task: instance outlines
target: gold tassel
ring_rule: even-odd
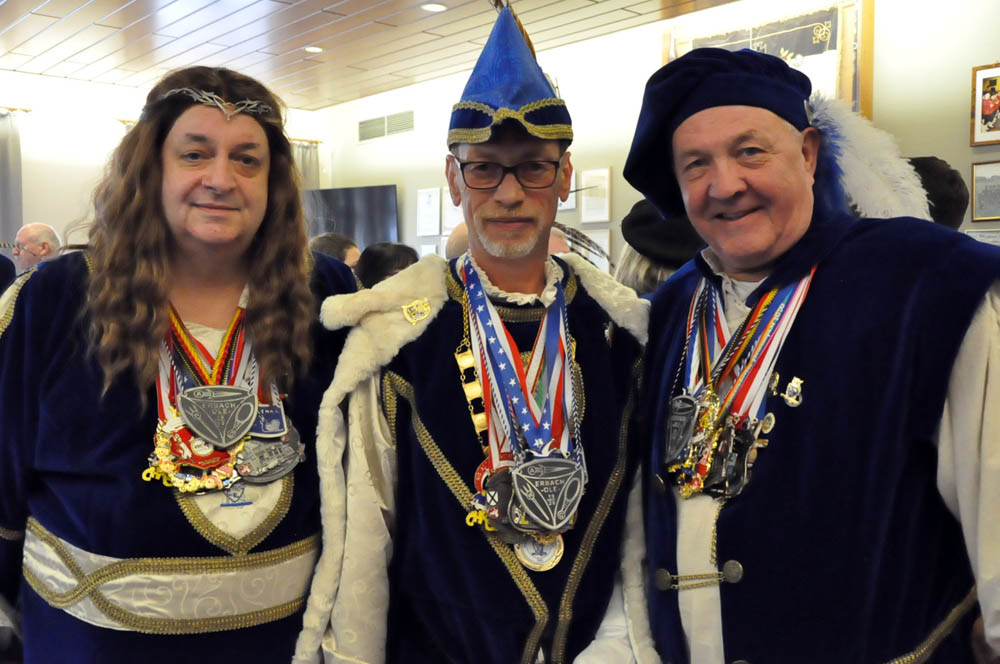
[[[509,7],[516,24],[524,39],[533,57],[537,60],[536,53],[531,40],[527,32],[509,1],[510,0],[489,0],[491,5],[499,12],[505,7]]]

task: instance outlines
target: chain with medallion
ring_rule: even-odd
[[[559,284],[555,300],[545,311],[529,358],[524,364],[515,342],[484,290],[475,270],[468,261],[462,271],[463,339],[455,355],[472,422],[486,455],[474,478],[476,492],[466,518],[467,525],[479,525],[511,544],[520,563],[535,572],[555,568],[564,553],[562,533],[573,527],[586,482],[586,469],[579,437],[579,417],[572,373],[574,346],[565,326],[565,297]]]

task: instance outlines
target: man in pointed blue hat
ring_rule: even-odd
[[[876,145],[870,124],[860,128],[864,136],[843,135],[860,120],[810,96],[810,80],[773,55],[699,48],[663,67],[650,78],[624,175],[667,219],[685,213],[708,246],[653,296],[642,418],[648,449],[644,461],[645,577],[653,639],[664,661],[709,664],[728,662],[785,663],[972,662],[971,625],[981,611],[989,646],[1000,651],[1000,446],[1000,251],[924,220],[863,218],[869,208],[892,200],[906,183],[873,169],[856,189],[861,161],[850,146]],[[862,189],[878,194],[863,205]],[[879,153],[885,163],[902,161]]]
[[[356,297],[327,301],[322,320],[330,328],[353,326],[336,376],[324,400],[318,444],[325,502],[323,559],[319,563],[299,645],[300,661],[311,661],[320,642],[329,662],[584,662],[577,656],[590,647],[590,661],[605,661],[594,642],[613,593],[630,479],[637,462],[630,421],[647,321],[646,302],[576,255],[549,256],[547,247],[559,200],[568,197],[572,168],[566,148],[573,137],[569,113],[544,76],[511,10],[504,8],[450,119],[446,173],[453,202],[461,205],[469,228],[469,251],[448,263],[432,255]],[[348,399],[346,427],[341,406]]]

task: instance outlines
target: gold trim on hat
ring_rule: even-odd
[[[545,98],[533,101],[515,110],[505,107],[494,109],[485,103],[473,101],[461,101],[453,106],[452,112],[460,110],[475,110],[490,116],[492,122],[489,126],[475,129],[457,128],[449,130],[447,142],[450,145],[457,143],[480,143],[488,141],[492,133],[492,127],[508,119],[512,119],[521,123],[530,135],[547,140],[572,140],[573,134],[571,124],[540,125],[529,122],[524,117],[529,113],[550,106],[565,106],[564,100],[557,98]]]

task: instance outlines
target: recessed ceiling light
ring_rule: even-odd
[[[312,54],[321,53],[325,50],[323,48],[316,46],[307,46],[302,50]]]
[[[430,12],[441,12],[447,10],[447,6],[443,4],[439,3],[428,3],[420,5],[420,9]]]

